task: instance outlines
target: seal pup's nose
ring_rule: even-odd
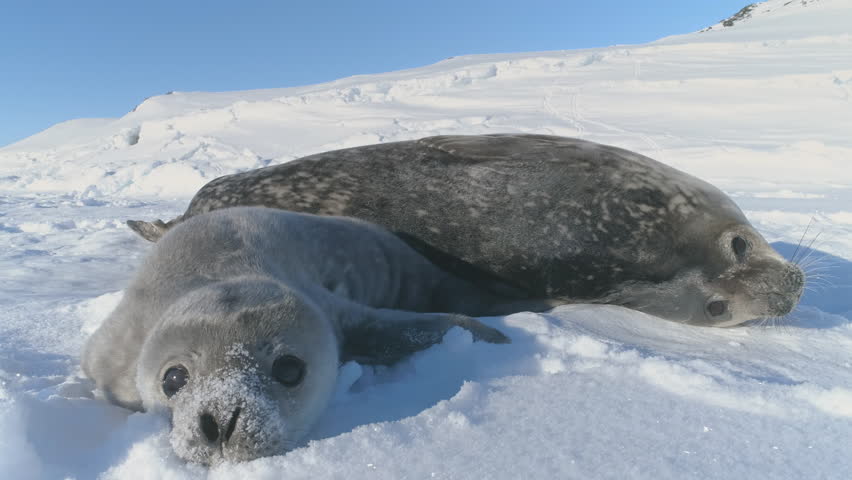
[[[209,442],[214,443],[218,440],[219,434],[219,430],[218,425],[215,419],[210,413],[205,413],[200,416],[200,428],[204,436]]]
[[[224,441],[227,442],[231,437],[236,427],[236,424],[241,411],[241,407],[237,407],[233,413],[225,431],[224,436]]]
[[[241,408],[237,407],[232,414],[230,419],[223,432],[220,431],[220,428],[218,423],[213,415],[209,413],[205,413],[200,416],[200,421],[199,423],[202,434],[210,443],[215,443],[219,440],[221,432],[222,442],[227,442],[233,434],[236,427],[237,421],[241,412]]]

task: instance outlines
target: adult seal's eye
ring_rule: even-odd
[[[710,315],[714,317],[722,315],[726,313],[728,309],[727,301],[711,301],[707,306],[707,310]]]
[[[291,355],[283,355],[275,360],[272,367],[272,376],[281,384],[288,387],[294,387],[300,384],[304,378],[306,366],[303,360]]]
[[[748,248],[748,244],[744,238],[737,236],[732,239],[731,245],[734,252],[738,257],[742,257],[746,253]]]
[[[189,377],[186,368],[182,366],[175,366],[168,369],[163,377],[162,388],[165,395],[170,398],[186,385]]]

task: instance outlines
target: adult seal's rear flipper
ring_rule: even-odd
[[[168,222],[164,222],[159,219],[149,222],[138,220],[127,220],[126,223],[130,228],[145,239],[151,242],[156,242],[173,226],[180,221],[181,217],[178,217]]]

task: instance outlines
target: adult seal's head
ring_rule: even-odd
[[[184,215],[169,222],[129,222],[132,228],[149,239],[156,239],[174,224],[207,211],[239,205],[257,205],[304,212],[361,218],[386,227],[447,271],[506,297],[544,299],[556,303],[588,302],[618,304],[675,321],[699,325],[730,326],[753,320],[786,315],[799,301],[805,280],[801,270],[778,255],[751,225],[731,199],[710,184],[644,156],[618,148],[576,139],[539,135],[432,136],[418,140],[366,146],[318,154],[284,164],[214,179],[196,194]]]
[[[645,247],[644,252],[651,254],[654,262],[659,262],[661,268],[651,268],[650,272],[667,272],[669,264],[677,268],[669,277],[653,281],[626,282],[595,301],[622,305],[661,317],[697,325],[724,327],[736,326],[752,320],[780,318],[790,313],[796,305],[803,291],[804,275],[799,267],[780,256],[752,226],[738,213],[721,214],[717,210],[716,215],[703,215],[684,225],[681,231],[682,238],[662,243],[655,249]]]

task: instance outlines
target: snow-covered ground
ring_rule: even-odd
[[[584,50],[457,57],[426,67],[296,88],[223,93],[176,93],[150,98],[122,118],[71,120],[0,151],[0,478],[485,478],[852,478],[852,0],[770,0],[733,24],[645,44]],[[152,415],[129,413],[92,397],[91,385],[79,377],[79,355],[84,341],[117,302],[124,284],[149,245],[124,227],[124,219],[170,218],[182,212],[197,187],[218,176],[331,149],[440,134],[526,132],[574,136],[633,149],[715,183],[729,193],[776,248],[789,257],[799,240],[814,241],[809,289],[799,309],[784,326],[713,329],[682,326],[614,307],[578,305],[485,320],[512,336],[512,345],[473,344],[465,331],[452,330],[442,343],[390,369],[343,365],[334,402],[305,447],[284,455],[210,470],[181,462],[170,450],[166,422]]]

